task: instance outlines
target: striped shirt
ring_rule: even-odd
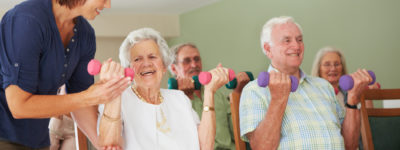
[[[300,70],[301,76],[298,89],[294,92],[290,93],[287,105],[283,116],[279,147],[278,149],[344,149],[344,141],[341,132],[341,123],[343,122],[345,114],[343,109],[337,101],[335,95],[333,87],[327,81],[320,78],[308,76]],[[271,95],[268,87],[262,88],[257,85],[257,80],[254,80],[245,86],[241,96],[239,109],[241,138],[246,141],[248,141],[246,134],[255,130],[259,123],[264,119],[271,100]],[[278,71],[270,65],[268,71],[274,70]]]

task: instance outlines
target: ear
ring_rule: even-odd
[[[271,53],[270,49],[271,51],[271,47],[269,43],[268,42],[264,42],[263,50],[267,56],[267,57],[271,58],[272,57]]]
[[[177,67],[175,64],[171,64],[171,69],[174,74],[177,75],[177,71],[176,67]]]

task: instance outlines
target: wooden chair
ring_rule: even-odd
[[[365,99],[372,100],[393,100],[400,99],[400,89],[377,89],[375,90],[366,90],[361,97],[361,130],[363,147],[365,150],[384,149],[395,149],[400,150],[400,108],[365,108]]]
[[[239,107],[240,97],[240,93],[234,92],[233,92],[228,96],[230,96],[231,104],[231,112],[233,128],[235,144],[236,150],[246,150],[246,146],[244,141],[241,140],[240,135],[240,131],[239,114]]]
[[[75,141],[77,145],[76,146],[77,150],[88,150],[88,142],[86,137],[84,133],[78,128],[76,124],[75,125],[75,131],[76,141]]]

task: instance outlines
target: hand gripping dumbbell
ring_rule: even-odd
[[[352,89],[354,85],[354,81],[352,77],[349,75],[342,75],[344,76],[340,77],[339,81],[339,85],[341,89],[347,91]],[[369,70],[368,71],[368,72],[372,79],[372,82],[368,85],[371,85],[375,83],[376,79],[375,73],[373,71]]]
[[[93,75],[97,75],[100,72],[102,64],[101,63],[101,62],[95,59],[92,59],[88,64],[87,69],[89,74],[95,76]],[[131,80],[133,80],[134,76],[134,71],[130,68],[126,68],[125,67],[124,72],[125,77],[131,77]]]
[[[231,89],[235,89],[237,86],[237,80],[235,77],[233,80],[229,82],[225,85],[227,87],[225,88]],[[248,71],[244,72],[246,73],[250,80],[251,81],[255,80],[254,79],[254,77],[252,73]]]
[[[259,76],[258,77],[258,81],[257,81],[259,86],[261,87],[265,87],[269,85],[269,82],[270,76],[268,72],[260,72]],[[291,75],[290,77],[291,81],[291,92],[295,92],[297,90],[298,86],[298,82],[299,82],[297,78],[296,77]]]
[[[176,79],[174,78],[169,78],[168,83],[168,89],[178,89],[178,84]],[[193,85],[194,83],[195,90],[199,90],[201,89],[201,85],[199,81],[198,76],[193,76],[192,78],[194,82]]]
[[[199,81],[202,85],[206,85],[211,81],[212,77],[212,76],[210,72],[200,72],[199,77]],[[229,82],[230,81],[232,81],[235,77],[235,73],[232,69],[228,69]]]

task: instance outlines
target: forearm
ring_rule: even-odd
[[[361,120],[360,119],[360,111],[356,109],[354,109],[346,108],[346,115],[344,120],[342,126],[341,132],[344,139],[345,146],[346,150],[352,150],[357,149],[358,145],[359,145],[360,129]]]
[[[69,113],[79,108],[91,106],[85,102],[88,98],[83,95],[82,91],[81,93],[62,95],[34,95],[24,91],[17,86],[11,84],[6,90],[7,103],[13,116],[18,119],[25,118],[49,118],[53,116],[56,116],[64,114]]]
[[[252,149],[258,150],[273,149],[277,149],[279,145],[280,141],[281,130],[282,122],[287,103],[287,101],[281,101],[271,100],[270,105],[264,119],[263,119],[254,131],[250,134],[248,134],[248,138],[250,139],[250,144]]]
[[[206,111],[208,112],[203,111],[201,120],[200,124],[198,128],[198,133],[200,145],[201,150],[210,150],[214,149],[214,143],[216,131],[216,124],[215,111]],[[214,107],[214,92],[208,91],[210,90],[205,90],[204,95],[204,100],[203,107],[205,106]]]
[[[103,114],[100,121],[99,132],[99,141],[101,146],[109,146],[114,145],[114,146],[118,145],[121,146],[122,140],[121,133],[122,129],[121,112],[121,98],[119,97],[106,104],[105,105]]]
[[[93,145],[98,146],[97,141],[97,118],[98,120],[97,106],[92,106],[90,107],[82,108],[72,112],[72,116],[80,130],[87,136]]]

